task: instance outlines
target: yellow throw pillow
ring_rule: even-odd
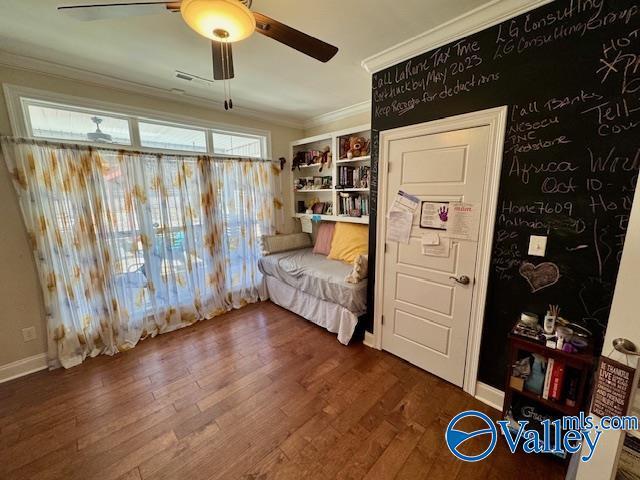
[[[328,258],[343,261],[352,265],[359,255],[368,255],[368,226],[364,225],[340,222],[337,222]]]

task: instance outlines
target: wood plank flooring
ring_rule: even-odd
[[[250,306],[182,330],[143,341],[134,350],[112,357],[101,356],[73,369],[39,373],[0,385],[0,479],[158,480],[163,479],[211,480],[216,479],[453,479],[564,478],[562,464],[547,458],[509,453],[502,442],[486,461],[472,465],[454,459],[444,444],[444,429],[452,416],[471,406],[495,417],[499,414],[447,383],[391,355],[359,345],[345,347],[338,343],[335,336],[268,302]]]

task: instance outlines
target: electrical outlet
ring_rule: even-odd
[[[24,342],[28,342],[34,340],[36,337],[36,332],[35,327],[31,326],[33,327],[29,327],[22,329],[23,340]]]

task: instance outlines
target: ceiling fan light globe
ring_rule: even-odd
[[[248,37],[255,31],[256,23],[254,15],[244,4],[237,0],[183,0],[181,6],[181,14],[186,23],[195,31],[205,37],[220,42],[220,37],[214,33],[216,30],[229,32],[226,41],[231,42],[239,41]]]

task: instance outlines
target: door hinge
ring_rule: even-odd
[[[381,316],[381,324],[384,325],[385,320],[384,316],[385,315]]]
[[[386,242],[384,245],[384,251],[386,254],[388,249],[388,245]]]

